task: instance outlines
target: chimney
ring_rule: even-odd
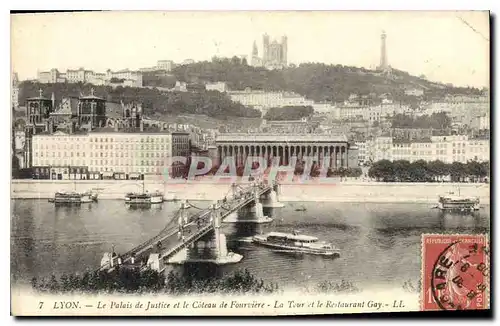
[[[143,132],[144,130],[144,124],[142,119],[141,118],[140,125],[140,132]]]
[[[114,124],[113,128],[114,126],[114,131],[117,132],[119,128],[118,127],[118,122],[116,121],[115,120]]]
[[[74,130],[74,126],[72,121],[71,120],[69,127],[69,134],[73,134]]]

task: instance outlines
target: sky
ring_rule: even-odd
[[[57,68],[61,71],[82,67],[103,73],[106,69],[136,69],[155,66],[157,60],[172,60],[179,63],[186,59],[209,60],[214,56],[229,57],[236,55],[247,55],[250,59],[253,42],[257,41],[260,56],[262,53],[262,35],[266,33],[279,40],[283,34],[288,36],[288,63],[317,62],[355,66],[373,69],[380,63],[380,36],[383,30],[387,35],[387,59],[392,67],[417,75],[423,74],[430,80],[462,86],[489,87],[489,12],[453,11],[431,12],[336,11],[267,12],[116,12],[25,14],[11,15],[11,56],[12,70],[18,73],[20,80],[36,78],[37,72]]]

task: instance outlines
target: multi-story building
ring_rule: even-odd
[[[490,128],[490,115],[488,114],[483,114],[485,115],[481,115],[473,117],[470,127],[476,130],[489,130]]]
[[[443,100],[426,103],[422,106],[422,111],[418,114],[423,115],[431,115],[435,113],[445,112],[452,118],[452,122],[469,125],[474,124],[473,119],[478,116],[489,115],[490,107],[489,98],[483,94],[479,96],[448,96]]]
[[[469,160],[481,162],[490,161],[490,143],[489,139],[472,138],[468,140],[467,157],[468,161]]]
[[[12,86],[11,93],[11,106],[14,108],[18,108],[19,106],[19,81],[17,73],[13,73],[12,78],[12,83],[11,88]]]
[[[420,88],[409,88],[404,90],[405,95],[412,96],[420,97],[421,96],[424,94],[424,90]]]
[[[160,174],[164,173],[170,158],[177,156],[188,157],[190,149],[189,133],[169,133],[156,128],[152,129],[139,130],[135,129],[116,131],[112,128],[102,128],[89,132],[81,132],[67,133],[59,131],[52,134],[42,133],[33,136],[33,163],[34,167],[67,168],[76,167],[90,171],[88,172],[138,174],[151,173]],[[56,180],[59,176],[50,176]]]
[[[228,88],[226,83],[224,82],[216,82],[214,83],[207,83],[206,82],[205,87],[207,91],[217,91],[223,93],[228,91]]]
[[[314,101],[305,98],[297,94],[288,92],[275,92],[255,91],[247,90],[245,91],[230,91],[229,94],[232,101],[239,102],[244,105],[253,107],[265,111],[270,108],[274,107],[295,106],[310,106],[314,105]]]
[[[377,137],[374,141],[373,161],[386,160],[392,160],[392,145],[393,147],[392,141],[392,137],[389,137],[385,136],[383,137]]]
[[[75,70],[68,69],[65,74],[54,68],[49,71],[43,72],[38,72],[38,82],[43,83],[62,83],[66,82],[71,83],[88,83],[96,85],[104,85],[112,83],[112,79],[122,79],[125,86],[140,87],[143,85],[142,74],[140,71],[132,71],[127,69],[114,72],[108,69],[105,73],[97,73],[93,71],[82,68]]]
[[[119,79],[124,80],[124,83],[126,83],[126,86],[141,87],[143,86],[143,77],[141,72],[139,71],[132,71],[134,70],[125,69],[114,72],[108,69],[106,72],[106,79],[107,81],[111,81],[113,79]]]
[[[164,70],[168,72],[172,71],[172,70],[175,66],[174,62],[171,60],[158,60],[157,63],[157,67],[155,67],[159,70]]]
[[[489,151],[490,143],[488,139],[479,139],[475,138],[471,139],[465,135],[449,135],[447,136],[433,136],[427,139],[415,140],[408,140],[394,139],[391,137],[379,137],[375,139],[371,145],[373,146],[373,161],[384,159],[393,161],[398,160],[406,160],[412,162],[419,160],[423,160],[428,162],[432,161],[439,160],[445,163],[451,163],[455,162],[466,163],[470,161],[479,161],[477,162],[489,161]]]
[[[359,165],[363,165],[369,161],[369,159],[367,151],[367,142],[365,141],[358,141],[360,142],[355,142],[355,144],[358,148],[358,159]]]
[[[334,112],[335,108],[335,105],[331,103],[325,102],[327,103],[324,102],[320,103],[315,103],[312,105],[315,112],[316,113],[321,114]]]

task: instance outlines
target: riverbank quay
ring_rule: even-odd
[[[490,184],[480,183],[398,183],[342,181],[328,180],[328,182],[280,182],[279,200],[290,202],[296,201],[353,202],[383,202],[393,203],[404,202],[437,203],[438,196],[447,194],[451,192],[465,196],[478,196],[482,204],[490,204]],[[62,191],[73,191],[82,192],[93,190],[99,193],[99,199],[123,199],[126,193],[133,192],[142,192],[143,187],[147,192],[162,191],[166,200],[176,200],[180,199],[193,200],[218,200],[229,194],[233,182],[243,185],[248,184],[248,180],[240,179],[236,180],[228,178],[228,180],[210,181],[211,180],[195,181],[180,180],[175,182],[166,182],[158,180],[147,181],[119,180],[42,180],[23,179],[11,181],[11,199],[44,199],[53,198],[55,192]]]

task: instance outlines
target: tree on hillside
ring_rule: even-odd
[[[439,113],[434,113],[430,116],[426,115],[419,116],[415,118],[409,115],[401,114],[397,114],[392,117],[392,128],[412,129],[416,128],[420,128],[424,129],[431,128],[441,130],[449,128],[451,125],[451,119],[444,111]]]
[[[38,89],[41,88],[45,96],[54,92],[57,97],[78,97],[82,94],[85,95],[90,94],[91,88],[94,88],[96,95],[109,101],[118,103],[122,101],[126,104],[136,102],[142,103],[143,108],[146,115],[151,115],[156,112],[160,112],[164,114],[204,114],[208,116],[217,118],[240,117],[256,118],[261,116],[261,111],[245,107],[240,103],[233,102],[228,96],[215,91],[177,92],[162,93],[157,89],[129,87],[123,87],[119,86],[115,88],[107,86],[96,86],[88,84],[74,83],[40,84],[41,83],[23,82],[20,86],[21,101],[29,97],[38,95]]]
[[[274,107],[268,110],[263,119],[270,120],[299,120],[304,117],[308,117],[312,115],[314,111],[311,106],[287,106],[283,107]]]
[[[243,90],[247,87],[261,90],[290,91],[295,92],[315,101],[324,101],[341,102],[347,99],[351,93],[362,94],[369,94],[373,92],[377,94],[390,93],[399,102],[406,103],[411,105],[412,99],[404,94],[401,86],[410,85],[417,81],[432,90],[435,86],[431,83],[398,70],[393,71],[397,78],[388,78],[363,68],[351,67],[339,65],[328,65],[321,63],[302,63],[298,66],[292,65],[281,70],[268,70],[262,67],[255,67],[244,64],[243,60],[236,57],[230,58],[214,58],[209,62],[199,62],[174,68],[172,72],[178,80],[187,82],[200,81],[226,81],[231,90]]]

